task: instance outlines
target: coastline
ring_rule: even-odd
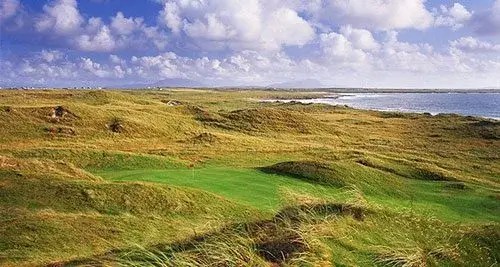
[[[344,106],[355,109],[362,110],[386,112],[391,112],[411,114],[428,114],[434,116],[456,115],[466,117],[475,117],[483,119],[487,119],[496,121],[500,121],[500,116],[496,116],[491,114],[480,114],[471,112],[464,109],[462,113],[455,110],[451,111],[444,110],[444,111],[435,110],[431,108],[429,109],[402,107],[394,108],[378,106],[379,107],[369,106],[371,107],[360,105],[359,103],[355,103],[355,99],[361,96],[366,98],[369,94],[369,97],[375,99],[387,95],[408,94],[425,94],[424,93],[407,92],[377,93],[371,92],[369,93],[341,93],[333,95],[326,95],[314,98],[310,97],[298,99],[296,98],[280,98],[261,100],[263,102],[297,103],[308,104],[323,104],[335,106]],[[484,93],[470,92],[466,93],[455,92],[446,94],[468,94],[472,93],[477,94],[486,94]],[[334,101],[336,100],[347,99],[348,97],[350,102]],[[426,94],[435,94],[432,92],[427,92]],[[490,93],[493,94],[500,94],[500,92]]]

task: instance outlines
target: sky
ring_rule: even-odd
[[[57,87],[90,86],[164,85],[181,83],[209,86],[271,86],[409,88],[500,88],[500,0],[244,0],[0,0],[0,86],[34,86]]]

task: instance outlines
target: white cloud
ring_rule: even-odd
[[[114,30],[117,34],[122,35],[128,35],[133,33],[133,32],[138,30],[142,28],[143,22],[143,18],[125,18],[122,12],[118,12],[115,17],[114,16],[111,20],[110,28]]]
[[[476,33],[483,34],[491,34],[496,35],[500,34],[500,0],[496,0],[493,4],[490,9],[485,12],[477,12],[472,18]]]
[[[440,47],[397,38],[399,32],[406,31],[404,35],[409,40],[424,34],[434,34],[435,30],[415,33],[412,29],[421,30],[442,25],[457,30],[453,36],[467,32],[469,25],[476,25],[478,33],[500,33],[500,0],[486,12],[469,10],[459,3],[441,7],[431,12],[426,8],[424,0],[268,0],[224,0],[216,1],[194,0],[162,0],[156,25],[148,25],[142,17],[128,17],[121,11],[108,18],[83,18],[75,0],[50,0],[40,15],[33,15],[31,27],[49,44],[44,50],[19,58],[14,57],[0,62],[3,72],[1,80],[37,81],[49,83],[55,81],[94,81],[106,83],[151,82],[167,78],[183,78],[201,81],[208,85],[263,85],[291,80],[316,79],[326,85],[359,86],[361,80],[369,81],[371,86],[404,86],[435,83],[451,87],[455,84],[464,87],[466,76],[469,82],[480,77],[479,83],[492,83],[500,70],[500,49],[494,38],[459,37],[446,45],[447,34],[438,37]],[[5,9],[6,4],[16,0],[1,0],[2,18],[12,21],[23,8],[13,5]],[[83,51],[64,54],[65,48]],[[62,51],[49,49],[55,42]],[[84,52],[101,52],[100,56],[93,58],[93,54]]]
[[[55,0],[43,6],[44,14],[36,20],[35,27],[38,31],[43,32],[53,32],[57,34],[67,34],[79,31],[81,25],[84,21],[83,17],[79,13],[76,0]]]
[[[1,22],[10,18],[14,17],[16,14],[20,9],[21,8],[19,0],[1,0],[0,3],[0,22]]]
[[[203,22],[197,19],[194,23],[186,23],[184,29],[187,34],[192,37],[197,38],[202,38],[211,40],[216,41],[228,39],[234,37],[235,31],[223,24],[220,20],[216,15],[212,13],[213,14],[206,14],[204,18],[207,22]]]
[[[261,50],[279,50],[282,46],[291,45],[304,45],[313,39],[315,35],[314,29],[308,22],[298,15],[297,11],[284,5],[271,1],[267,2],[256,0],[222,0],[220,1],[166,1],[163,9],[159,15],[159,20],[174,34],[183,33],[199,46],[222,48],[228,47],[234,50],[256,49]]]
[[[414,44],[398,41],[396,32],[389,32],[386,40],[378,43],[378,50],[362,50],[355,47],[353,43],[341,33],[331,32],[320,36],[323,53],[310,55],[307,59],[294,59],[283,52],[262,53],[248,50],[238,52],[222,57],[185,57],[172,52],[161,53],[155,56],[135,56],[125,59],[116,55],[110,55],[107,61],[98,62],[90,57],[76,58],[72,60],[66,55],[57,56],[57,60],[47,60],[42,57],[40,52],[15,61],[0,61],[3,73],[0,81],[22,81],[26,84],[35,83],[45,83],[53,85],[62,84],[66,86],[122,84],[131,83],[150,83],[167,78],[182,78],[200,81],[208,85],[267,85],[272,83],[295,80],[315,79],[328,86],[359,86],[363,85],[385,87],[416,87],[420,86],[449,87],[490,86],[498,81],[494,73],[500,73],[500,59],[484,56],[473,57],[458,49],[452,48],[447,52],[436,52],[425,44]]]
[[[99,29],[95,34],[81,34],[75,38],[76,47],[81,50],[87,51],[110,52],[116,50],[117,44],[108,26],[102,25]]]
[[[100,78],[103,78],[108,77],[112,74],[108,70],[99,63],[92,61],[92,59],[83,57],[82,56],[79,66],[81,69],[86,71]]]
[[[368,1],[364,0],[325,0],[321,9],[317,10],[317,19],[321,22],[328,24],[349,24],[355,27],[379,30],[404,29],[406,28],[425,29],[431,26],[433,22],[433,16],[426,8],[424,4],[426,0],[372,0]]]
[[[317,74],[312,66],[319,66],[312,63],[310,65],[304,64],[300,61],[294,61],[281,52],[273,53],[264,56],[257,52],[246,50],[220,59],[204,57],[194,58],[183,57],[171,52],[164,53],[154,56],[132,57],[130,62],[132,75],[137,75],[146,80],[153,81],[168,78],[183,78],[201,81],[205,84],[212,85],[246,85],[250,84],[255,85],[264,85],[268,83],[273,79],[284,79],[292,74],[296,78],[308,78]]]
[[[162,11],[160,11],[159,21],[161,22],[169,28],[170,28],[173,33],[177,34],[180,32],[181,28],[182,20],[179,13],[180,13],[179,6],[174,2],[166,2]]]
[[[475,53],[490,52],[499,52],[500,50],[500,44],[493,44],[489,42],[483,41],[481,41],[473,37],[468,36],[470,37],[462,37],[456,40],[450,42],[451,47],[459,50],[465,52]]]
[[[472,17],[472,12],[468,11],[464,6],[459,3],[454,3],[454,5],[449,8],[443,5],[440,6],[440,14],[436,16],[435,25],[438,26],[446,26],[450,27],[455,30],[456,30],[464,26],[464,24],[468,22]]]
[[[320,36],[320,47],[322,50],[323,61],[322,63],[330,68],[350,70],[354,73],[376,71],[396,71],[416,73],[431,73],[447,66],[439,64],[443,58],[436,58],[438,54],[434,53],[432,46],[424,43],[420,44],[416,44],[404,42],[398,40],[398,33],[394,31],[388,31],[386,34],[386,40],[382,42],[377,42],[368,30],[355,29],[349,26],[342,26],[339,33],[333,32],[322,34]]]
[[[272,49],[279,50],[281,45],[294,45],[301,46],[306,44],[314,38],[315,32],[309,23],[300,17],[298,15],[296,11],[286,8],[279,8],[270,14],[269,18],[266,22],[267,26],[263,27],[263,31],[261,39],[265,44],[265,46]]]
[[[382,70],[399,72],[400,71],[405,72],[403,71],[418,73],[421,75],[439,71],[447,71],[447,67],[445,63],[440,55],[433,52],[433,47],[425,43],[417,43],[417,44],[399,41],[397,36],[397,32],[388,32],[386,41],[382,45],[381,53],[377,55],[376,68]]]
[[[158,50],[163,51],[167,47],[169,39],[168,38],[167,34],[156,26],[146,27],[148,26],[143,26],[142,29],[142,33],[140,34],[143,34],[145,38],[142,39],[147,40],[147,42],[151,42]],[[147,48],[148,44],[146,44]]]
[[[39,32],[44,34],[49,39],[62,41],[71,47],[81,51],[104,52],[110,52],[130,48],[138,50],[148,49],[153,47],[162,51],[168,44],[166,34],[157,27],[145,26],[143,17],[127,17],[121,12],[117,12],[115,16],[111,17],[109,24],[104,23],[102,19],[97,17],[92,17],[86,20],[81,16],[75,0],[54,0],[43,7],[44,12],[35,21],[35,29]]]
[[[370,31],[363,29],[356,29],[349,25],[341,27],[340,32],[352,43],[355,48],[363,50],[375,50],[379,48],[379,45],[375,39]]]
[[[22,4],[19,0],[0,0],[0,31],[4,31],[7,33],[19,32],[23,31],[25,26],[31,24],[28,22],[32,19],[28,15]]]
[[[384,72],[405,73],[412,73],[415,75],[427,76],[433,73],[473,72],[484,69],[482,66],[485,61],[483,59],[475,61],[466,60],[467,56],[463,54],[451,53],[439,53],[435,52],[432,46],[426,43],[409,43],[398,40],[398,33],[394,31],[390,31],[386,33],[386,37],[384,41],[378,43],[375,39],[367,38],[372,35],[364,30],[357,29],[347,26],[342,26],[340,32],[331,32],[320,35],[319,42],[322,53],[320,59],[316,62],[331,69],[339,70],[340,69],[349,70],[353,73],[347,75],[352,76],[362,73]],[[354,32],[365,38],[360,38]]]
[[[328,61],[333,60],[332,64],[338,64],[336,65],[347,64],[352,64],[359,63],[365,61],[367,54],[363,51],[354,47],[354,46],[344,35],[333,32],[326,34],[320,34],[320,46],[324,55],[326,55]]]
[[[126,65],[126,61],[120,57],[116,55],[112,54],[109,57],[110,62],[114,63],[112,64]]]
[[[61,51],[55,50],[45,50],[45,49],[40,52],[40,57],[45,61],[49,63],[51,63],[59,60],[63,58],[63,54]]]
[[[179,71],[177,66],[178,58],[176,54],[171,52],[169,52],[156,56],[146,56],[138,58],[133,56],[132,63],[136,66],[135,70],[138,75],[144,77],[149,77],[149,75],[154,74],[157,76],[164,78],[174,78],[181,77],[184,73]]]

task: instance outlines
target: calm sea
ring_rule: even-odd
[[[301,100],[298,101],[305,103],[322,103],[336,105],[347,105],[354,108],[387,111],[414,112],[422,113],[427,112],[432,114],[445,113],[456,113],[456,114],[477,116],[489,118],[500,119],[500,93],[361,93],[357,94],[341,94],[337,99],[329,98],[324,98]]]

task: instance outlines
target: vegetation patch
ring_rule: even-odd
[[[401,112],[395,112],[379,111],[381,112],[377,112],[381,118],[413,118],[417,116],[418,116],[418,114]]]
[[[174,99],[170,100],[162,100],[160,101],[168,106],[179,106],[183,105],[183,102],[177,100],[173,100]]]
[[[59,126],[61,127],[48,126],[50,127],[45,127],[44,130],[49,134],[53,136],[59,135],[66,136],[72,136],[76,135],[76,132],[74,128],[73,127]]]
[[[75,114],[67,108],[62,106],[57,106],[52,108],[51,109],[50,114],[48,118],[49,122],[56,123],[63,121],[73,121],[80,118],[79,116]]]
[[[291,176],[296,178],[305,180],[310,182],[339,187],[346,186],[347,184],[337,171],[326,164],[318,162],[312,161],[291,161],[287,162],[283,162],[279,163],[269,166],[260,168],[261,171],[268,173]]]
[[[54,108],[53,108],[51,117],[54,118],[62,118],[67,114],[69,113],[69,110],[68,110],[62,106],[58,106]]]
[[[117,117],[113,117],[109,122],[107,125],[108,128],[111,132],[116,133],[121,133],[125,131],[125,128],[123,119]]]
[[[285,218],[289,219],[293,221],[300,221],[307,218],[311,220],[311,215],[323,217],[329,217],[333,215],[338,216],[352,216],[356,220],[363,221],[365,217],[369,212],[367,208],[363,206],[351,204],[323,201],[312,200],[315,202],[308,201],[304,203],[300,203],[296,205],[286,207],[281,210],[277,213],[276,217],[281,218]]]
[[[219,114],[225,119],[215,124],[220,127],[225,128],[242,131],[253,132],[266,131],[304,133],[311,133],[318,130],[315,119],[305,114],[286,109],[266,108],[259,109],[243,109]]]
[[[307,229],[318,222],[327,218],[336,218],[329,215],[342,216],[349,216],[354,208],[357,214],[362,208],[355,208],[349,205],[340,203],[328,203],[314,204],[310,203],[305,205],[286,207],[271,218],[243,223],[230,224],[208,233],[175,243],[155,245],[147,248],[141,248],[113,251],[107,254],[73,262],[68,264],[95,264],[99,265],[104,262],[112,265],[116,264],[148,266],[152,264],[157,264],[163,266],[242,266],[250,264],[254,266],[267,266],[272,265],[281,266],[300,261],[305,253],[310,253],[318,247],[307,235]],[[314,264],[314,260],[309,262]]]
[[[30,107],[20,107],[16,107],[16,114],[25,120],[33,121],[33,119],[37,120],[41,122],[56,123],[66,123],[64,124],[72,123],[81,118],[66,107],[62,106],[52,106]],[[15,109],[13,107],[9,108],[9,112],[11,112]]]
[[[168,157],[154,155],[122,152],[118,151],[92,150],[70,149],[42,149],[19,150],[11,153],[13,157],[19,158],[18,162],[29,162],[35,160],[42,159],[52,161],[62,161],[80,168],[90,170],[114,170],[118,169],[122,170],[139,169],[167,169],[183,167],[183,164]]]
[[[423,180],[430,181],[457,181],[457,179],[449,174],[444,170],[434,166],[428,164],[413,162],[414,163],[406,162],[400,162],[396,164],[391,162],[370,158],[364,157],[366,158],[358,159],[356,162],[364,166],[381,170],[382,171],[391,173],[408,178],[413,179]]]
[[[103,105],[110,104],[113,96],[111,92],[102,90],[88,90],[86,91],[80,91],[80,94],[76,95],[75,98],[79,101],[89,104],[98,106]]]
[[[18,205],[24,206],[26,202],[31,206],[40,209],[49,208],[56,211],[65,212],[93,212],[116,215],[132,214],[139,216],[164,216],[177,213],[189,213],[204,212],[203,207],[193,200],[206,201],[216,196],[209,196],[209,194],[190,190],[183,190],[172,187],[140,183],[114,183],[92,182],[82,180],[74,181],[47,179],[33,175],[14,176],[4,176],[6,180],[11,180],[10,186],[2,189],[0,199],[5,206],[8,202],[12,208]],[[232,205],[227,203],[228,210]],[[35,187],[37,190],[28,190]],[[219,198],[220,203],[225,201]]]
[[[194,119],[203,123],[207,123],[218,122],[221,118],[215,114],[204,109],[198,106],[197,106],[190,105],[186,107],[187,111],[188,112],[194,116]]]
[[[464,182],[445,182],[443,186],[443,187],[447,189],[464,190],[470,189],[469,185],[468,187]]]
[[[467,124],[466,127],[466,131],[464,131],[474,136],[477,136],[485,139],[494,140],[500,140],[500,123],[499,121],[487,120],[479,120],[479,121]]]
[[[497,264],[500,262],[500,225],[496,224],[489,224],[476,228],[471,228],[461,232],[460,240],[458,238],[458,247],[464,255],[466,253],[470,255],[484,255],[483,257],[474,259],[474,262],[469,266],[476,265],[482,265],[486,266],[490,263]]]
[[[3,106],[2,109],[4,112],[9,113],[13,112],[15,110],[10,106]]]
[[[304,133],[310,133],[321,130],[316,120],[304,113],[285,108],[272,108],[246,109],[236,110],[227,112],[223,111],[213,113],[196,106],[192,106],[187,109],[193,114],[195,119],[206,125],[228,130],[238,131],[248,133],[271,132]]]
[[[15,160],[9,160],[8,164],[17,171],[10,170],[0,171],[0,216],[2,223],[0,230],[0,265],[41,265],[53,262],[58,263],[72,258],[91,255],[108,251],[116,247],[126,247],[131,242],[142,244],[178,239],[189,236],[195,231],[206,231],[204,224],[218,224],[219,216],[223,217],[225,221],[242,220],[253,211],[215,195],[197,190],[162,185],[132,182],[126,183],[111,183],[100,180],[87,180],[60,176],[60,170],[54,168],[38,169],[39,173],[33,173],[38,168],[27,166],[15,166]]]
[[[61,160],[39,159],[21,159],[8,156],[0,156],[0,171],[6,171],[6,173],[14,174],[19,177],[29,176],[46,177],[48,179],[78,180],[97,181],[101,181],[101,179],[84,170],[79,168],[72,164]]]
[[[298,228],[298,226],[289,224],[285,221],[274,220],[270,221],[265,221],[247,225],[246,227],[249,235],[254,240],[255,244],[256,253],[268,262],[281,264],[294,257],[299,253],[303,253],[307,251],[307,241],[302,237],[298,231],[293,230]]]
[[[216,135],[212,133],[208,132],[203,132],[193,137],[186,140],[184,141],[186,142],[194,144],[212,144],[220,142],[220,138]]]

